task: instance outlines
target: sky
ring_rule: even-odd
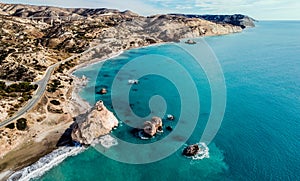
[[[0,0],[0,2],[7,3],[17,3],[39,5],[44,5],[64,7],[75,7],[98,8],[110,8],[122,10],[130,10],[142,15],[164,14],[169,13],[199,14],[243,14],[248,15],[258,20],[300,20],[300,0],[184,0],[115,0]]]

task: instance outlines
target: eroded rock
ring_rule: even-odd
[[[144,127],[143,129],[144,133],[145,133],[151,137],[155,135],[157,132],[162,130],[162,119],[158,117],[152,117],[151,121],[147,121],[144,123]]]
[[[190,145],[184,149],[182,154],[186,156],[193,156],[197,155],[200,149],[198,145],[196,144],[192,144],[194,145]]]
[[[72,135],[72,139],[81,143],[81,144],[85,144],[87,145],[91,144],[94,139],[104,135],[108,134],[113,128],[118,126],[118,121],[117,119],[112,112],[111,112],[104,106],[103,101],[98,101],[95,106],[96,107],[92,108],[90,112],[86,113],[85,117],[81,118],[77,120],[73,127]]]

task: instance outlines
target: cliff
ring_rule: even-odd
[[[15,169],[15,165],[24,165],[23,161],[15,158],[13,150],[21,146],[18,152],[27,163],[32,162],[32,157],[39,157],[54,148],[58,138],[72,122],[72,118],[78,116],[79,112],[86,107],[79,105],[73,90],[77,87],[76,80],[69,73],[75,66],[95,60],[105,59],[123,50],[164,42],[177,41],[182,38],[190,38],[202,36],[220,35],[241,32],[243,28],[230,24],[221,24],[197,18],[191,18],[174,15],[157,15],[146,17],[138,15],[130,11],[121,11],[103,8],[94,9],[78,8],[64,8],[44,6],[35,6],[15,4],[6,4],[0,3],[0,79],[13,81],[39,82],[46,73],[46,69],[54,64],[58,65],[53,72],[47,84],[46,90],[41,97],[37,94],[33,95],[41,98],[33,108],[23,115],[29,121],[28,129],[20,134],[17,129],[0,128],[0,136],[5,137],[2,141],[1,154],[7,156],[0,161],[4,163],[9,162],[8,167]],[[110,132],[113,127],[117,125],[117,120],[104,106],[100,108],[94,108],[89,112],[78,119],[71,130],[72,138],[84,144],[90,144],[94,138]],[[3,121],[18,111],[32,96],[26,96],[24,100],[16,99],[14,92],[2,94],[0,113],[4,112]],[[26,144],[24,148],[22,144],[29,142],[36,146]],[[96,47],[91,51],[86,51],[92,47]],[[40,144],[41,141],[47,141],[46,144]],[[31,151],[25,151],[29,146]],[[57,64],[64,60],[64,64]]]
[[[240,14],[228,15],[190,15],[180,14],[176,14],[177,16],[181,16],[179,15],[189,18],[197,18],[206,20],[217,23],[225,24],[229,24],[243,28],[243,29],[249,27],[255,27],[255,23],[253,22],[257,21],[248,16]],[[174,13],[173,15],[175,15]]]
[[[90,145],[93,141],[95,139],[101,136],[108,134],[113,128],[118,126],[118,121],[112,112],[109,111],[104,105],[102,101],[98,101],[95,106],[91,111],[86,114],[86,117],[82,117],[82,119],[76,120],[75,125],[74,123],[72,133],[71,135],[73,140],[82,143],[80,144]]]

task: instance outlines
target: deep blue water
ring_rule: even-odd
[[[299,180],[300,160],[299,150],[300,146],[300,56],[300,22],[294,21],[287,22],[274,21],[270,22],[258,22],[256,28],[248,29],[242,33],[222,36],[204,38],[215,53],[223,69],[227,90],[227,102],[225,115],[221,127],[213,141],[208,146],[210,150],[210,158],[199,160],[192,160],[181,156],[182,146],[170,156],[160,161],[147,164],[130,164],[122,163],[109,159],[92,148],[74,157],[70,157],[62,163],[45,174],[40,180],[180,180]],[[112,82],[121,68],[127,63],[142,55],[156,54],[163,55],[173,59],[189,71],[197,86],[201,106],[199,119],[194,132],[186,143],[191,144],[198,141],[207,121],[211,106],[211,95],[208,81],[203,70],[192,61],[193,58],[173,44],[157,46],[127,51],[120,56],[102,63],[81,69],[74,74],[78,76],[86,75],[90,81],[87,87],[81,92],[81,96],[92,104],[94,103],[95,90],[94,86],[96,83],[96,91],[103,87],[107,87],[109,93],[105,95],[96,95],[96,100],[102,99],[109,109],[113,110],[111,96],[119,92],[111,93]],[[154,95],[160,95],[166,100],[167,112],[179,117],[182,105],[176,85],[161,76],[153,75],[148,75],[140,78],[140,84],[131,86],[129,99],[133,112],[139,116],[144,117],[151,113],[149,106],[149,99]],[[163,139],[171,133],[167,131],[150,140],[139,140],[130,133],[130,128],[124,123],[130,123],[131,118],[124,102],[119,103],[125,107],[118,116],[123,123],[112,135],[127,141],[139,144],[145,144]],[[171,72],[178,77],[178,82],[184,77],[182,72],[163,66],[153,58],[151,63],[164,72]],[[134,78],[138,70],[132,69],[119,76],[120,81],[127,83],[128,78]],[[171,125],[174,129],[178,124],[176,120],[172,122],[164,120],[165,126]],[[195,107],[192,103],[196,98],[187,97],[191,103],[191,111]],[[160,109],[156,109],[152,114],[160,114]],[[187,114],[192,117],[196,114],[192,111]],[[149,57],[145,57],[145,61],[151,61]],[[136,69],[143,69],[143,66],[137,66]],[[112,148],[114,154],[119,151]],[[125,121],[122,116],[129,119]]]

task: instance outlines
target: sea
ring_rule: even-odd
[[[79,69],[73,74],[79,77],[85,76],[90,82],[80,91],[80,96],[92,105],[101,99],[108,109],[116,115],[120,122],[119,127],[111,132],[110,136],[100,139],[95,144],[59,161],[34,175],[27,171],[31,180],[51,181],[56,180],[88,180],[115,181],[128,180],[132,181],[177,180],[300,180],[300,37],[299,33],[300,21],[262,21],[256,23],[256,28],[247,28],[241,33],[220,36],[216,36],[194,39],[199,44],[187,45],[183,42],[179,43],[170,43],[130,50],[126,51],[117,57]],[[163,117],[163,132],[149,139],[134,127],[141,124],[153,116]],[[184,148],[191,144],[203,145],[204,153],[198,157],[187,157],[182,155]],[[99,93],[101,88],[107,89],[108,93],[103,95]],[[188,51],[197,46],[201,47],[198,52]],[[168,120],[167,114],[173,115],[175,120]],[[211,63],[205,64],[208,59]],[[50,163],[46,160],[45,165]]]

